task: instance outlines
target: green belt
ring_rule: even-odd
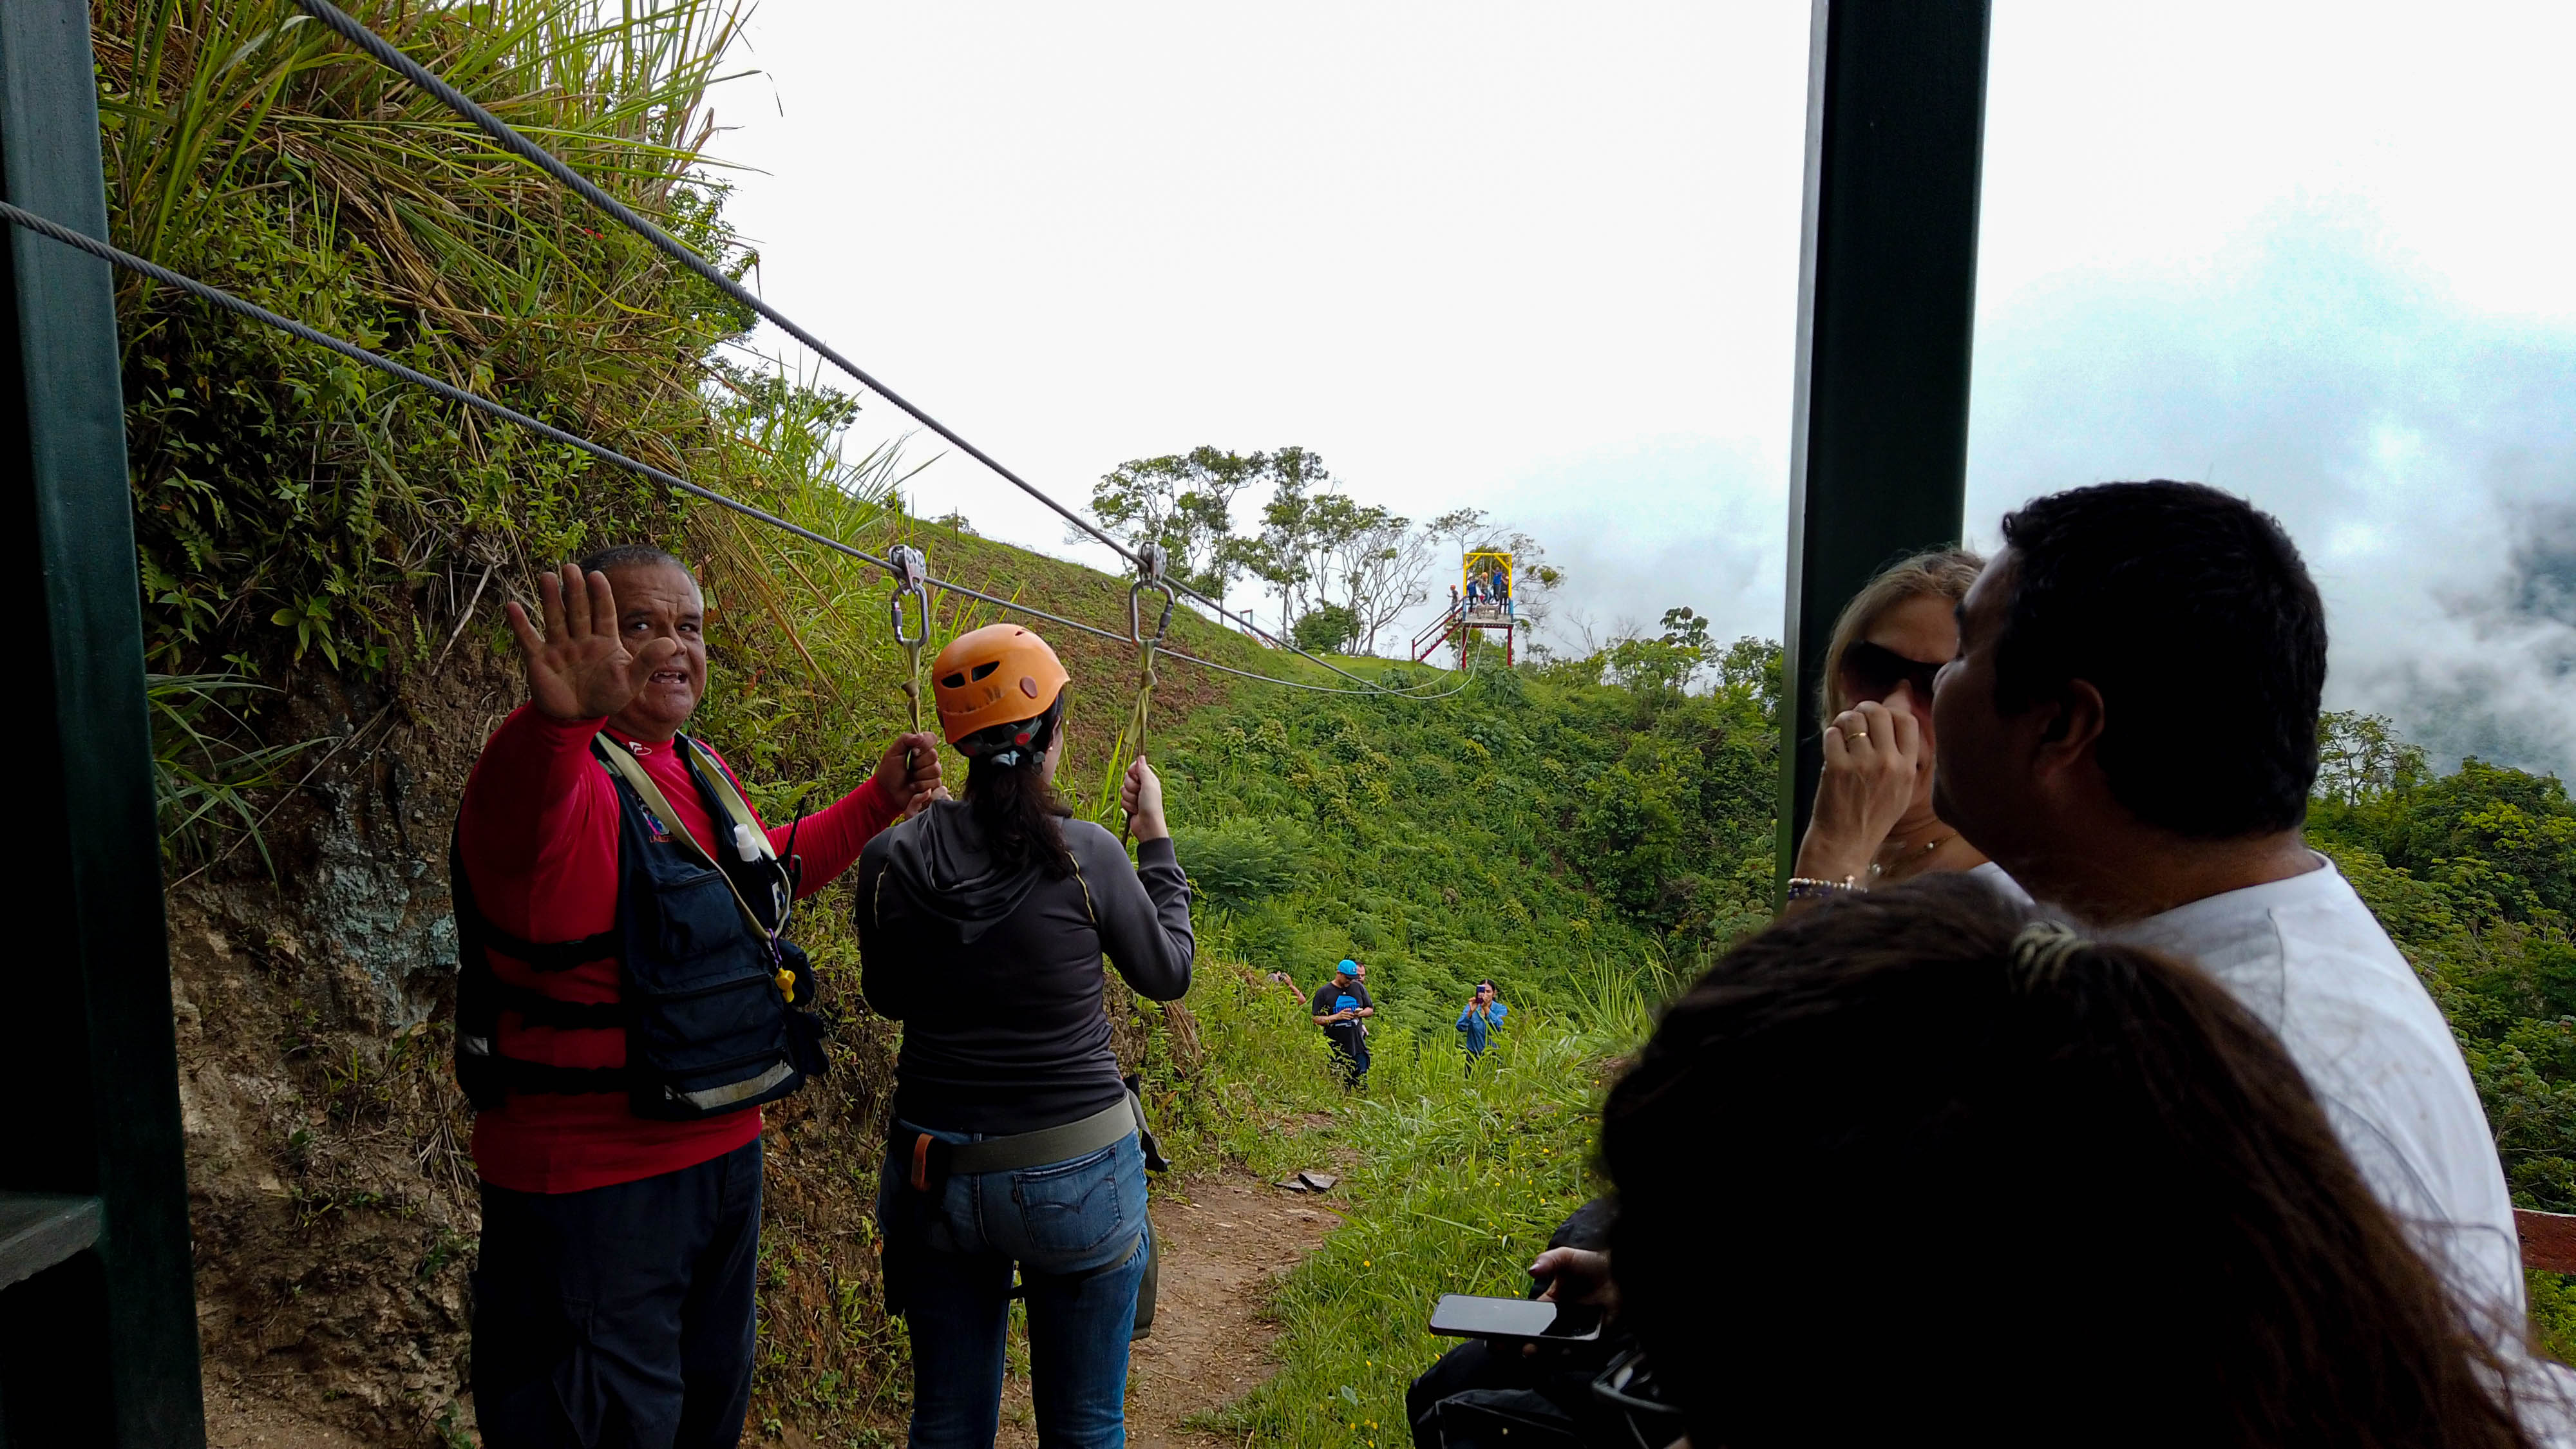
[[[1132,1133],[1142,1133],[1141,1108],[1134,1097],[1122,1093],[1121,1101],[1090,1116],[1046,1129],[949,1145],[945,1153],[950,1174],[970,1175],[1026,1169],[1070,1160],[1115,1144]]]

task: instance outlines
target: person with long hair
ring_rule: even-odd
[[[1103,954],[1131,987],[1153,1000],[1176,1000],[1189,988],[1193,955],[1187,882],[1174,854],[1157,775],[1141,756],[1129,766],[1120,795],[1139,848],[1133,865],[1115,835],[1071,816],[1051,783],[1062,753],[1068,673],[1043,638],[1007,623],[963,634],[941,651],[931,673],[944,737],[970,762],[961,800],[940,800],[877,837],[861,855],[856,906],[864,993],[876,1012],[905,1023],[878,1207],[888,1301],[909,1327],[914,1383],[910,1443],[918,1449],[988,1449],[996,1435],[1014,1265],[1025,1294],[1034,1405],[1041,1444],[1087,1449],[1121,1445],[1128,1348],[1151,1251],[1141,1111],[1120,1079],[1104,1004]]]
[[[1794,903],[1940,871],[2000,872],[1938,815],[1933,802],[1934,731],[1932,721],[1933,680],[1958,649],[1956,609],[1985,566],[1975,553],[1953,549],[1916,554],[1885,569],[1847,603],[1831,635],[1820,683],[1824,762],[1810,823],[1795,861],[1789,895]]]
[[[2257,1018],[2200,969],[2148,948],[2085,938],[1955,874],[1826,903],[1737,946],[1671,1009],[1604,1107],[1600,1152],[1619,1201],[1607,1264],[1613,1301],[1700,1445],[1963,1442],[2504,1449],[2534,1442],[2516,1415],[2515,1390],[2532,1379],[2504,1366],[2366,1185],[2289,1054]],[[1571,1291],[1590,1257],[1559,1252],[1536,1265]]]

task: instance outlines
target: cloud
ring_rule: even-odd
[[[1970,534],[1991,543],[2000,513],[2029,496],[2100,479],[2162,476],[2201,479],[2242,494],[2278,516],[2301,545],[2327,599],[2334,646],[2327,704],[2385,713],[2445,761],[2467,754],[2567,774],[2576,761],[2576,405],[2576,327],[2497,316],[2468,305],[2423,262],[2390,246],[2371,214],[2347,202],[2309,200],[2277,208],[2210,257],[2188,266],[2065,273],[1984,307],[1978,336],[1970,472]]]

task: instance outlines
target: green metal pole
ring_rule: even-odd
[[[0,252],[0,545],[19,646],[11,773],[17,810],[16,936],[1,968],[0,1052],[13,1087],[0,1111],[0,1220],[27,1226],[0,1249],[0,1417],[9,1449],[64,1445],[201,1449],[204,1431],[180,1111],[112,277],[106,264],[13,228]],[[108,235],[87,0],[0,0],[0,193],[13,203],[95,236]]]
[[[1784,672],[1784,730],[1777,812],[1777,878],[1785,883],[1806,824],[1822,762],[1818,697],[1823,656],[1840,609],[1877,570],[1910,552],[1955,543],[1962,533],[1981,151],[1989,16],[1989,0],[1813,0],[1800,313],[1793,427]]]

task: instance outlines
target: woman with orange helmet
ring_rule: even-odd
[[[1128,1347],[1150,1248],[1141,1117],[1117,1071],[1103,999],[1102,956],[1142,995],[1172,1001],[1188,990],[1194,948],[1186,879],[1174,856],[1158,777],[1142,757],[1129,767],[1120,796],[1139,845],[1135,863],[1105,828],[1072,818],[1051,783],[1062,751],[1067,672],[1045,640],[1019,625],[997,624],[962,635],[941,651],[931,673],[943,736],[970,762],[962,799],[938,801],[872,840],[859,861],[857,913],[866,999],[878,1013],[905,1022],[879,1206],[889,1307],[907,1320],[915,1380],[910,1442],[921,1449],[988,1449],[996,1434],[1014,1263],[1024,1284],[1037,1429],[1048,1447],[1121,1445]]]

